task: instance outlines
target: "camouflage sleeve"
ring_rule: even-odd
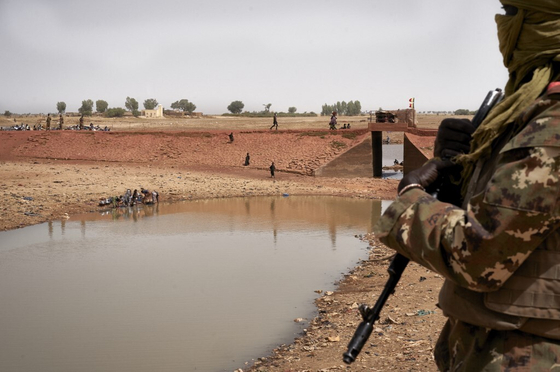
[[[388,208],[373,230],[382,242],[411,259],[437,272],[461,286],[480,292],[497,290],[524,261],[549,233],[559,226],[558,200],[560,187],[558,171],[560,166],[560,147],[534,147],[509,150],[503,154],[501,160],[485,190],[471,199],[466,210],[439,201],[430,195],[418,189],[412,189],[400,197]]]

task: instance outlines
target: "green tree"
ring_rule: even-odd
[[[82,105],[78,110],[78,112],[85,116],[91,116],[93,112],[93,101],[90,99],[86,100],[84,100],[82,101]]]
[[[171,108],[174,109],[181,110],[185,112],[192,113],[196,109],[196,105],[195,105],[191,102],[190,102],[186,99],[182,99],[180,100],[175,102],[171,104]]]
[[[7,117],[11,117],[12,113],[8,110],[7,109],[4,113],[4,116]]]
[[[66,109],[66,103],[62,101],[61,102],[57,102],[57,112],[60,114],[64,114]]]
[[[354,100],[354,106],[356,111],[356,115],[360,115],[362,113],[362,109],[360,101],[356,100],[355,102]]]
[[[108,117],[123,117],[126,111],[125,109],[118,107],[120,108],[110,108],[105,111],[105,116]]]
[[[150,110],[151,110],[155,109],[158,105],[158,103],[156,99],[152,98],[148,99],[146,99],[143,104],[145,109]]]
[[[235,114],[239,114],[243,111],[244,105],[242,102],[243,101],[233,101],[227,108],[231,113]]]
[[[459,110],[455,110],[454,113],[456,115],[468,115],[472,113],[467,109],[457,109]]]
[[[361,115],[361,103],[358,101],[349,101],[347,105],[345,114],[349,116]]]
[[[356,115],[356,111],[354,102],[353,101],[349,101],[346,108],[346,112],[345,114],[349,116]]]
[[[340,114],[338,115],[347,115],[347,103],[344,101],[343,101],[339,104],[337,101],[337,106],[338,110],[336,111]]]
[[[138,104],[137,100],[133,98],[127,97],[125,103],[125,108],[132,112],[138,111],[139,104]]]
[[[297,108],[295,107],[290,107],[289,106],[288,111],[290,114],[294,114],[297,110]]]
[[[102,100],[97,100],[96,103],[96,111],[99,113],[103,113],[107,110],[108,106],[108,104],[106,101]]]
[[[264,112],[266,113],[270,112],[270,108],[272,104],[270,103],[266,104],[263,104],[264,108],[265,106]]]

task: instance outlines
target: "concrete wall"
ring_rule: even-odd
[[[422,166],[425,162],[433,157],[433,145],[435,138],[436,131],[426,130],[424,131],[413,131],[405,132],[404,137],[404,163],[403,172],[405,174]]]

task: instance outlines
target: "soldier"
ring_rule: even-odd
[[[274,163],[273,161],[269,168],[271,176],[271,178],[275,178],[275,172],[276,168]]]
[[[64,120],[62,114],[60,114],[59,117],[59,130],[62,130],[63,128],[63,124]]]
[[[46,130],[50,130],[51,119],[50,114],[51,113],[49,113],[46,119]]]
[[[468,120],[451,119],[443,121],[438,131],[433,159],[422,167],[405,175],[398,186],[398,198],[385,212],[375,228],[376,235],[383,242],[403,255],[444,276],[445,280],[439,296],[439,305],[448,319],[434,350],[436,363],[441,371],[550,371],[560,369],[560,80],[560,0],[501,0],[506,15],[496,15],[500,48],[509,72],[509,80],[505,88],[505,99],[494,108],[476,131]],[[443,202],[430,195],[440,177],[463,168],[454,194],[447,198],[453,203]],[[437,158],[455,156],[452,161]]]

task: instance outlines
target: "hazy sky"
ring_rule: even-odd
[[[409,97],[415,97],[417,111],[436,110],[477,109],[488,90],[505,85],[508,75],[499,52],[494,15],[502,11],[498,0],[205,0],[124,1],[120,0],[83,1],[79,0],[0,0],[0,115],[6,110],[16,113],[56,112],[56,102],[66,101],[68,111],[76,112],[85,99],[108,101],[110,107],[123,107],[127,96],[135,98],[143,109],[143,101],[153,97],[167,109],[174,100],[187,99],[197,106],[196,110],[208,114],[223,114],[233,100],[243,101],[246,111],[259,111],[269,102],[273,111],[286,111],[293,105],[298,112],[311,111],[320,113],[322,104],[360,100],[363,110],[407,108]]]

